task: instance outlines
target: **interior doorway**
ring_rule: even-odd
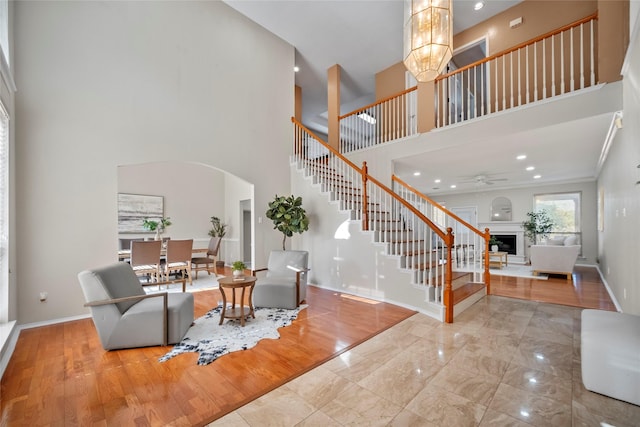
[[[243,261],[249,269],[253,269],[252,260],[252,254],[253,250],[251,242],[252,213],[251,206],[251,200],[240,200],[240,209],[241,217],[240,221],[241,225],[239,238],[240,244],[240,253],[242,256]]]

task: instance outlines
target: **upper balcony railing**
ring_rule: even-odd
[[[597,13],[491,56],[479,61],[438,77],[435,82],[436,108],[436,127],[441,127],[521,106],[595,85],[596,81],[596,51],[595,38]]]
[[[340,127],[340,151],[344,153],[377,145],[389,141],[417,134],[417,87],[413,87],[393,96],[384,99],[339,117]]]
[[[551,98],[595,85],[597,81],[597,54],[596,49],[597,13],[575,22],[439,77],[434,82],[435,111],[434,126],[440,128]],[[339,117],[340,127],[340,152],[345,153],[413,135],[418,133],[417,118],[423,114],[418,109],[418,87],[414,87]]]

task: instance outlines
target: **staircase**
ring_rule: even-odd
[[[454,313],[458,314],[486,294],[485,280],[479,269],[481,256],[477,256],[475,248],[484,247],[484,235],[476,239],[455,245],[451,227],[443,227],[435,223],[415,206],[420,204],[405,199],[368,174],[366,163],[360,168],[342,156],[294,120],[295,134],[295,145],[292,160],[293,173],[302,177],[315,192],[314,203],[319,203],[323,198],[335,207],[335,213],[345,218],[335,220],[336,226],[343,220],[351,224],[357,222],[360,234],[368,236],[372,245],[382,250],[373,250],[374,267],[366,269],[377,271],[375,277],[360,281],[352,292],[372,297],[370,286],[376,290],[384,289],[382,282],[394,282],[380,293],[382,299],[413,308],[448,322],[453,321]],[[356,254],[350,262],[358,264],[367,251],[359,248],[353,239],[334,243],[336,251],[344,254],[347,247]],[[341,283],[318,283],[321,287],[340,288],[351,284],[350,278],[339,276],[328,280]],[[323,269],[339,269],[340,265],[328,263]],[[388,270],[388,265],[394,265],[399,274]],[[323,219],[328,223],[333,215],[324,215]],[[327,153],[318,156],[312,153]],[[473,246],[474,250],[463,250]],[[395,288],[406,287],[404,291]]]

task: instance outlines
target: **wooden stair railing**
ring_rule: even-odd
[[[485,284],[487,294],[490,294],[490,283],[489,260],[486,256],[482,262],[482,253],[488,253],[490,236],[490,231],[487,227],[483,232],[408,184],[396,176],[392,174],[392,188],[404,199],[426,216],[430,217],[442,228],[452,228],[456,237],[456,249],[453,253],[452,264],[458,267],[462,266],[471,270],[474,275],[474,281]]]
[[[361,220],[363,230],[373,232],[376,241],[387,245],[387,254],[400,256],[404,268],[411,271],[413,284],[427,288],[429,301],[443,305],[445,310],[445,321],[449,323],[453,322],[452,265],[452,249],[454,245],[453,229],[449,228],[444,231],[417,209],[368,173],[366,161],[361,169],[292,117],[294,128],[294,146],[292,160],[298,168],[313,176],[317,183],[321,184],[323,191],[331,192],[336,200],[339,200],[341,209],[353,211],[356,220]]]

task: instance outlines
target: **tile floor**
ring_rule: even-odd
[[[381,334],[210,424],[216,426],[341,426],[345,425],[396,426],[640,426],[640,407],[586,391],[581,382],[580,347],[580,309],[557,305],[490,296],[483,299],[458,317],[454,324],[442,324],[422,314],[417,314]]]

